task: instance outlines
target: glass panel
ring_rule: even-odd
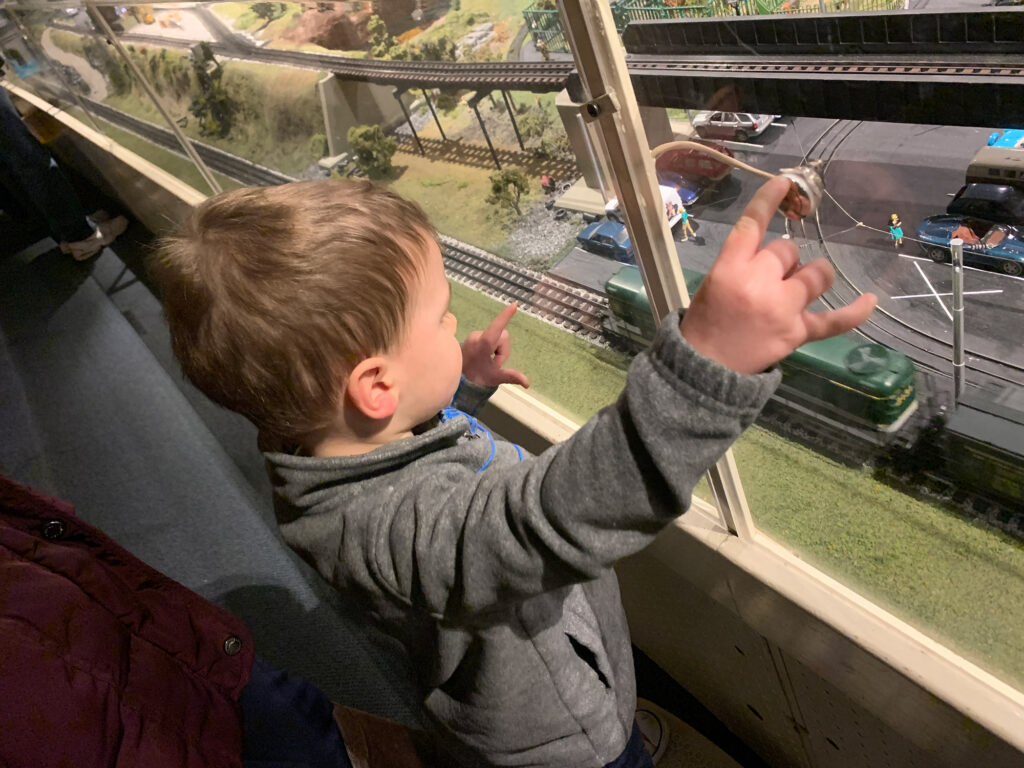
[[[1017,687],[1024,688],[1024,512],[1024,353],[1018,334],[1024,266],[1024,187],[1018,186],[1024,157],[1016,132],[996,130],[1014,118],[988,110],[976,114],[977,125],[914,124],[750,112],[754,124],[734,123],[711,107],[729,99],[732,110],[755,109],[747,93],[766,101],[769,88],[723,86],[703,103],[686,101],[703,88],[698,75],[643,76],[638,94],[650,145],[675,138],[701,140],[748,164],[771,173],[820,159],[827,193],[817,215],[791,226],[776,216],[768,237],[789,237],[805,262],[824,257],[836,270],[835,285],[813,309],[843,306],[867,291],[879,296],[879,309],[856,333],[802,347],[781,363],[784,383],[760,420],[737,444],[735,453],[755,521],[762,530],[797,550],[800,555]],[[763,178],[679,151],[658,158],[659,182],[676,185],[681,197],[697,192],[688,207],[695,237],[677,229],[677,250],[688,281],[696,284],[713,263],[728,233]],[[966,384],[959,400],[954,394],[953,270],[949,262],[949,241],[954,234],[965,241],[964,295]],[[818,111],[853,108],[836,94],[824,105],[809,84],[800,96]],[[638,45],[677,34],[664,25],[645,39],[636,24],[627,32]],[[935,116],[935,122],[971,122],[953,111]],[[610,309],[624,324],[629,315],[615,302]],[[995,160],[986,145],[1006,143]],[[858,107],[869,110],[867,94]]]

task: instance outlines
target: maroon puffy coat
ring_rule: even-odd
[[[9,768],[48,766],[143,768],[189,768],[241,765],[242,735],[238,696],[248,681],[254,647],[246,626],[238,619],[146,565],[96,529],[75,518],[72,507],[0,477],[0,764]]]

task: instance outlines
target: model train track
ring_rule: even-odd
[[[329,71],[345,79],[399,87],[442,87],[478,89],[524,90],[538,92],[556,92],[563,88],[573,69],[571,61],[530,62],[512,61],[493,62],[401,61],[349,57],[332,54],[259,47],[236,37],[229,40],[206,41],[217,56],[318,71]],[[122,42],[182,49],[189,49],[203,41],[174,38],[132,32],[118,36]]]
[[[879,56],[837,57],[801,57],[795,56],[759,57],[654,56],[644,55],[632,55],[627,58],[627,67],[632,75],[664,75],[701,72],[728,74],[741,74],[745,73],[791,75],[805,74],[818,75],[861,75],[872,78],[889,76],[980,77],[1005,77],[1018,78],[1024,76],[1024,64],[1017,55],[992,55],[984,58],[947,56],[915,57],[895,55]]]
[[[601,317],[607,312],[607,300],[601,295],[568,284],[554,277],[526,269],[473,246],[443,235],[441,239],[447,272],[452,278],[504,301],[515,302],[524,310],[554,325],[594,343],[602,344]],[[210,146],[193,141],[197,151],[210,168],[248,185],[271,186],[295,180],[285,174],[269,169]],[[85,99],[98,116],[172,151],[181,152],[180,146],[171,131],[126,114],[101,103]]]
[[[504,301],[515,302],[524,310],[552,324],[593,343],[604,344],[600,319],[607,311],[607,299],[603,296],[569,284],[554,277],[523,268],[476,247],[442,235],[441,240],[447,272],[452,278]],[[192,141],[200,155],[210,168],[248,185],[271,186],[292,181],[291,177],[256,164],[213,147]],[[171,131],[126,114],[101,103],[86,99],[89,106],[97,115],[154,143],[179,153],[180,146]]]
[[[442,235],[441,241],[446,271],[450,277],[475,289],[507,302],[516,302],[520,308],[550,323],[596,344],[604,344],[600,319],[607,313],[607,299],[603,296],[569,284],[549,275],[536,272],[511,263],[478,248]]]
[[[250,161],[215,147],[190,139],[191,143],[208,167],[246,185],[255,186],[272,186],[294,181],[293,177]],[[117,126],[125,129],[157,145],[183,156],[183,151],[173,132],[169,129],[158,126],[94,100],[82,97],[83,101],[95,115]]]

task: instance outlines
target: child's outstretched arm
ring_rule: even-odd
[[[788,188],[775,180],[761,188],[742,217],[684,319],[676,312],[664,321],[650,348],[633,359],[622,396],[588,421],[570,439],[521,462],[519,449],[502,441],[454,440],[446,450],[431,454],[415,443],[392,450],[417,457],[398,477],[384,473],[354,495],[337,500],[337,513],[325,507],[286,535],[330,579],[346,587],[356,584],[374,594],[382,592],[441,617],[467,619],[520,599],[598,577],[620,559],[645,547],[667,523],[689,508],[693,487],[755,418],[780,381],[782,372],[771,365],[804,341],[844,331],[869,315],[875,297],[864,297],[844,309],[814,316],[805,309],[830,284],[831,270],[819,261],[799,269],[796,248],[781,240],[759,249],[774,210]],[[489,327],[482,361],[496,366],[503,328],[514,310],[509,308]],[[277,455],[277,484],[288,484],[291,461],[308,464],[309,459]],[[328,513],[344,515],[343,535],[326,536],[321,520],[330,520]],[[460,425],[453,419],[448,427],[454,436]]]
[[[865,321],[878,303],[874,294],[864,294],[847,307],[814,314],[806,309],[830,287],[834,279],[834,269],[822,258],[800,266],[798,248],[790,240],[777,239],[761,247],[769,222],[789,188],[788,180],[777,178],[765,183],[755,195],[727,239],[718,258],[697,293],[680,326],[681,334],[691,346],[705,356],[739,373],[752,374],[762,371],[786,357],[802,344],[845,333]]]

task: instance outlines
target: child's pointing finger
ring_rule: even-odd
[[[718,259],[720,261],[735,261],[752,259],[758,251],[767,231],[768,226],[779,205],[789,192],[791,184],[790,180],[780,177],[775,177],[761,186],[748,205],[725,241]]]
[[[498,346],[502,333],[505,329],[508,323],[515,314],[517,310],[517,304],[513,303],[505,307],[499,314],[482,333],[482,339],[489,345],[495,348]]]

